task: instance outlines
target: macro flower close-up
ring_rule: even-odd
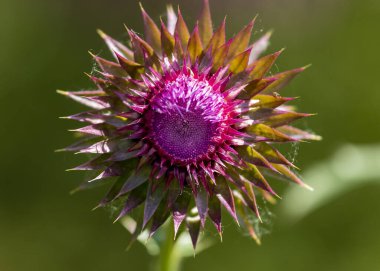
[[[257,220],[262,221],[256,197],[262,197],[270,202],[279,197],[266,179],[266,173],[286,179],[311,190],[295,173],[296,166],[276,149],[277,144],[313,140],[319,140],[318,136],[291,126],[292,121],[312,115],[298,112],[288,103],[295,99],[278,94],[297,74],[304,71],[305,67],[268,75],[270,69],[283,50],[278,51],[267,55],[263,54],[269,42],[270,33],[266,33],[254,42],[250,42],[255,18],[231,38],[225,38],[226,19],[214,31],[208,1],[204,0],[201,14],[193,29],[189,29],[179,9],[175,13],[171,5],[167,7],[167,22],[161,20],[159,27],[141,6],[141,10],[145,31],[143,36],[126,27],[130,44],[123,44],[98,29],[98,32],[114,56],[112,61],[91,53],[97,65],[94,71],[89,76],[95,85],[95,89],[72,92],[58,92],[86,106],[91,110],[66,117],[87,124],[73,131],[80,135],[80,141],[63,150],[94,154],[91,160],[72,169],[97,171],[97,175],[82,186],[82,190],[108,178],[117,177],[107,195],[101,201],[97,207],[113,206],[117,221],[129,214],[137,223],[133,233],[139,233],[147,227],[151,237],[170,216],[173,220],[175,236],[184,220],[195,249],[199,233],[204,228],[207,218],[213,223],[218,233],[222,236],[222,208],[260,244],[260,240],[255,231],[250,213],[255,214]],[[143,215],[134,212],[141,204]]]
[[[380,271],[379,201],[380,189],[380,124],[377,51],[380,45],[380,37],[376,35],[380,16],[380,0],[330,0],[196,0],[128,0],[0,0],[0,26],[2,37],[0,55],[1,148],[0,165],[0,271],[87,271],[132,270],[151,271],[235,270],[294,271]]]

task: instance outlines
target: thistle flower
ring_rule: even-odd
[[[277,196],[262,173],[269,172],[308,188],[291,169],[296,167],[274,147],[275,143],[294,142],[317,139],[319,137],[288,125],[292,121],[311,115],[292,111],[293,107],[283,105],[294,99],[280,96],[278,92],[306,67],[300,68],[269,76],[266,75],[283,50],[258,58],[267,46],[270,33],[266,34],[250,46],[250,38],[255,18],[232,38],[225,41],[225,19],[214,32],[207,0],[205,0],[201,15],[193,30],[189,31],[179,9],[177,15],[169,5],[167,13],[167,25],[162,21],[158,27],[141,6],[145,30],[144,38],[128,28],[130,44],[125,45],[102,32],[98,31],[115,58],[115,62],[92,55],[98,66],[99,70],[89,76],[96,85],[95,90],[60,93],[92,109],[66,118],[88,123],[85,127],[73,130],[83,136],[81,141],[64,149],[81,153],[95,154],[93,159],[73,169],[98,171],[99,175],[89,182],[84,183],[79,189],[87,188],[103,182],[105,178],[116,177],[116,181],[98,206],[122,205],[115,220],[131,214],[138,222],[137,233],[146,228],[153,234],[170,216],[173,220],[176,234],[185,220],[195,248],[200,230],[204,228],[207,219],[211,220],[218,232],[222,234],[222,205],[235,221],[245,227],[254,239],[259,240],[249,219],[251,211],[260,219],[256,198],[259,194],[269,200]],[[132,212],[142,204],[142,216]]]

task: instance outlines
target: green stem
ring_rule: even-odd
[[[180,265],[182,258],[182,256],[178,253],[179,251],[174,249],[175,247],[175,240],[173,239],[174,233],[174,228],[171,222],[164,226],[166,226],[166,230],[164,239],[161,244],[160,251],[156,268],[156,271],[179,271],[180,269]]]

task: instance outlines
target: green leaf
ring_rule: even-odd
[[[380,161],[380,144],[356,145],[348,144],[341,147],[337,150],[329,157],[313,165],[305,170],[303,176],[315,189],[312,193],[308,193],[296,187],[291,187],[284,196],[287,200],[283,202],[282,209],[284,215],[291,218],[292,221],[297,221],[311,214],[315,211],[329,204],[334,200],[338,200],[342,196],[350,191],[356,190],[360,187],[370,184],[379,184],[380,178],[380,173],[379,169]]]

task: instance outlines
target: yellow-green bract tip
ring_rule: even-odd
[[[96,30],[99,35],[103,38],[106,38],[108,36],[100,29],[98,29]]]
[[[310,64],[303,66],[302,69],[305,70],[310,67],[312,66],[311,62]]]

